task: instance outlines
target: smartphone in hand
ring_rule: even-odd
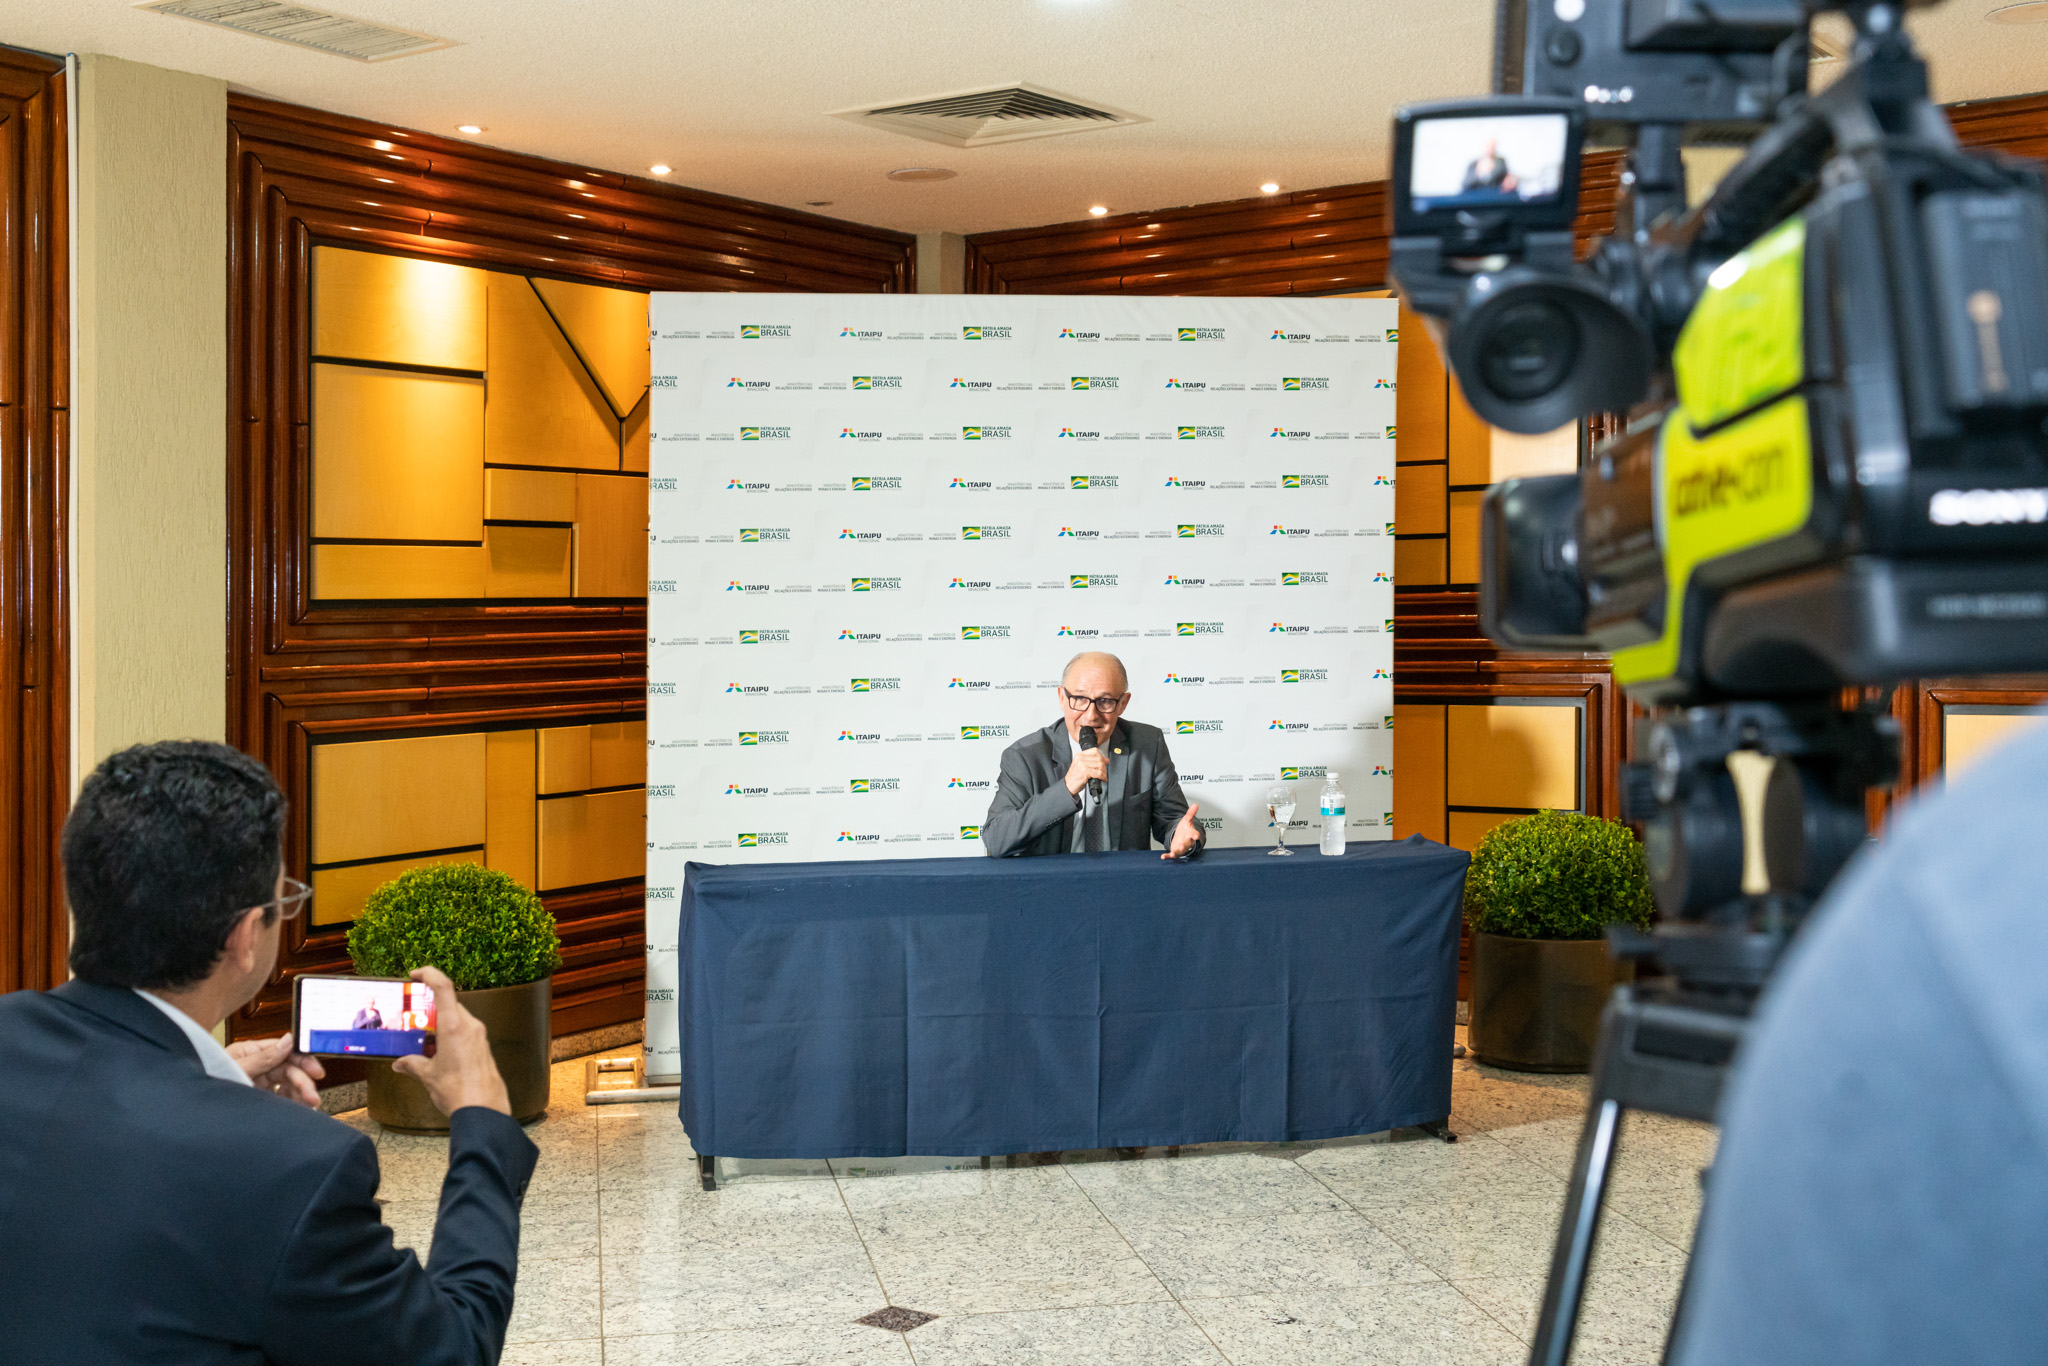
[[[298,1052],[322,1057],[387,1058],[415,1054],[433,1055],[435,1038],[435,1007],[433,990],[423,983],[402,979],[306,975],[294,979],[293,1012],[294,1046]]]

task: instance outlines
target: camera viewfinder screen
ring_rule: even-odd
[[[1567,148],[1568,120],[1564,114],[1545,112],[1422,119],[1414,124],[1409,193],[1415,213],[1557,203]]]
[[[297,1050],[307,1053],[340,1056],[391,1057],[423,1053],[435,1029],[435,1010],[432,989],[422,983],[335,977],[302,977],[298,987]]]

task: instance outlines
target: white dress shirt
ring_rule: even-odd
[[[180,1009],[144,990],[135,989],[135,993],[165,1014],[189,1040],[208,1075],[247,1086],[253,1084],[252,1080],[218,1041]]]

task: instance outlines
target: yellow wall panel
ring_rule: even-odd
[[[531,284],[596,381],[616,416],[625,417],[647,393],[650,375],[649,296],[640,292],[535,277]]]
[[[1447,375],[1421,316],[1402,303],[1399,312],[1400,340],[1397,355],[1397,461],[1440,460],[1445,455]]]
[[[367,864],[354,864],[339,868],[313,870],[309,876],[313,892],[309,914],[311,924],[317,926],[343,924],[355,919],[372,893],[386,882],[413,868],[432,864],[477,863],[484,861],[481,852],[460,852],[425,857],[405,858]]]
[[[1396,532],[1402,534],[1443,533],[1446,529],[1446,499],[1445,466],[1440,465],[1401,466],[1396,477]]]
[[[1438,539],[1422,540],[1400,540],[1395,543],[1395,578],[1397,585],[1405,587],[1440,585],[1446,582],[1446,542]]]
[[[497,521],[534,521],[572,523],[575,519],[575,476],[569,473],[528,470],[486,469],[485,474],[485,519]]]
[[[312,596],[323,600],[378,599],[479,598],[485,597],[489,563],[483,546],[316,545],[312,547]]]
[[[1449,464],[1449,484],[1488,483],[1492,429],[1473,410],[1463,396],[1454,374],[1447,378],[1447,453]]]
[[[1449,492],[1447,506],[1448,549],[1447,554],[1448,582],[1469,584],[1479,582],[1481,569],[1481,511],[1485,492],[1480,490]]]
[[[1450,805],[1577,809],[1578,803],[1579,708],[1566,706],[1449,705],[1446,718],[1447,760],[1446,798]]]
[[[485,865],[508,874],[529,888],[536,886],[537,863],[536,810],[536,733],[532,730],[489,731],[486,736],[486,834]]]
[[[310,794],[312,836],[311,863],[320,864],[485,845],[485,735],[476,733],[314,745]]]
[[[480,542],[483,500],[484,383],[477,379],[318,363],[312,367],[313,536],[320,537]]]
[[[1444,750],[1445,706],[1433,704],[1396,704],[1393,735],[1393,769],[1394,839],[1417,833],[1443,843],[1446,834]]]
[[[488,275],[489,325],[488,401],[485,410],[484,457],[493,464],[616,470],[619,466],[619,426],[597,387],[524,277],[494,273]]]
[[[639,477],[579,475],[577,479],[577,532],[575,540],[575,595],[579,597],[644,597],[647,591],[648,482]]]
[[[646,473],[649,469],[649,416],[650,404],[645,396],[627,416],[622,425],[622,469]]]
[[[544,794],[585,791],[595,785],[591,780],[591,725],[543,728],[537,732],[537,791]]]
[[[539,888],[545,890],[638,877],[645,875],[645,789],[631,790],[547,799],[539,802]]]
[[[646,780],[646,724],[644,720],[594,724],[589,729],[589,787],[596,788],[644,785]]]
[[[569,527],[533,527],[488,525],[484,528],[488,561],[486,597],[557,598],[570,596],[572,533]]]
[[[313,250],[313,355],[322,357],[478,371],[486,367],[486,272],[452,264],[322,246]]]
[[[1493,827],[1519,817],[1510,813],[1456,811],[1447,813],[1447,837],[1444,842],[1451,846],[1468,852],[1475,851],[1484,835]]]
[[[2032,727],[2041,723],[2041,715],[2006,713],[1993,714],[1964,712],[1945,707],[1943,717],[1943,768],[1945,778],[1950,777]]]
[[[1497,482],[1511,478],[1574,473],[1578,467],[1578,423],[1572,423],[1537,436],[1523,436],[1497,429],[1491,432],[1490,466],[1484,479],[1468,480],[1453,476],[1451,483],[1478,482]]]

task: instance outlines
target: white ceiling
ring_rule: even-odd
[[[1386,175],[1386,127],[1391,108],[1405,101],[1484,92],[1489,76],[1492,0],[869,0],[331,0],[339,12],[454,39],[460,47],[368,65],[135,9],[125,0],[0,0],[0,42],[54,52],[98,52],[222,78],[241,91],[452,136],[458,123],[485,124],[484,143],[629,174],[666,162],[676,183],[791,207],[829,199],[821,213],[905,231],[977,232],[1072,220],[1097,203],[1119,213],[1247,196],[1268,180],[1296,190]],[[1149,117],[1138,126],[963,151],[829,118],[834,109],[1022,80]],[[2006,28],[1983,21],[1994,0],[1960,0],[1912,18],[1937,65],[1937,95],[1946,100],[2022,93],[2048,86],[2048,25]],[[935,183],[890,183],[885,173],[903,166],[946,166],[959,178]]]

